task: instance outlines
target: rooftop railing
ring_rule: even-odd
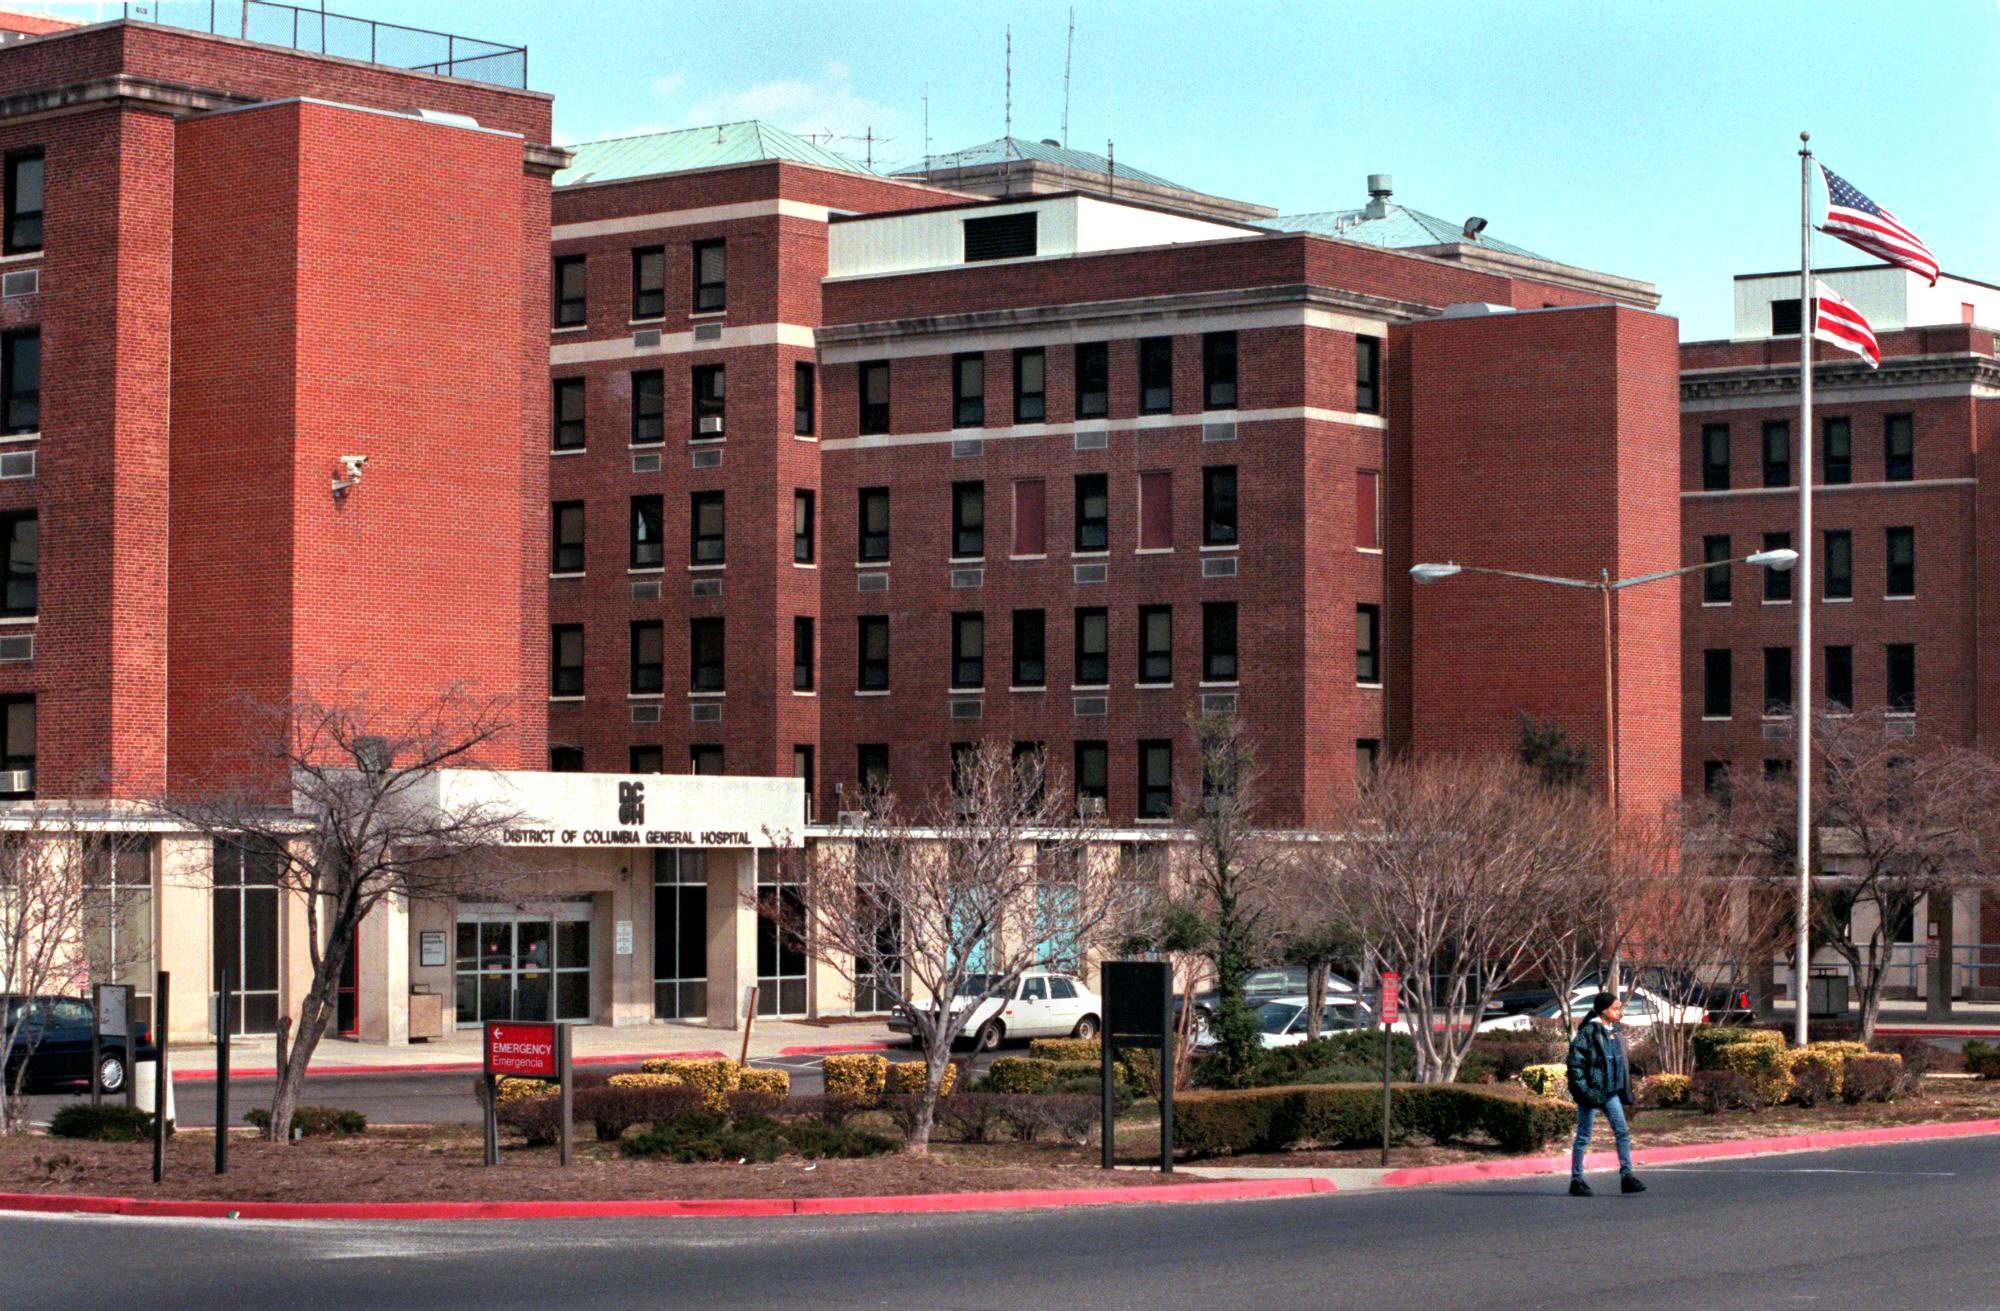
[[[464,36],[332,13],[321,7],[305,7],[262,0],[149,0],[115,6],[123,18],[230,37],[298,50],[519,89],[527,86],[527,49]]]

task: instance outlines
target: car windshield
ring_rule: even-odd
[[[956,994],[961,997],[982,997],[992,990],[1001,977],[997,975],[981,973],[968,976]]]
[[[1265,1034],[1278,1035],[1285,1033],[1299,1016],[1303,1008],[1288,1002],[1267,1002],[1257,1010],[1260,1031]]]

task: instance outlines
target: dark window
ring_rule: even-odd
[[[872,743],[857,744],[857,777],[864,794],[878,792],[889,787],[889,748],[886,744]]]
[[[978,688],[984,686],[984,616],[977,612],[959,612],[952,615],[952,644],[951,687],[956,688]]]
[[[1852,647],[1847,645],[1830,645],[1825,648],[1824,656],[1825,676],[1825,693],[1828,703],[1844,711],[1853,711]]]
[[[952,555],[956,558],[978,558],[984,556],[984,503],[982,482],[971,481],[954,483],[952,489]]]
[[[664,638],[662,621],[654,620],[632,622],[630,626],[631,661],[631,680],[630,691],[635,694],[661,693],[664,688]]]
[[[699,776],[722,776],[725,772],[725,759],[723,746],[719,744],[693,744],[690,748],[690,773]]]
[[[725,563],[725,500],[723,491],[693,492],[690,497],[690,561],[699,565]]]
[[[692,246],[693,310],[697,313],[720,311],[726,307],[726,244],[723,239],[694,242]]]
[[[1793,712],[1794,664],[1791,647],[1764,647],[1763,652],[1764,678],[1764,695],[1763,714],[1767,716],[1788,716]]]
[[[14,617],[35,615],[38,604],[38,582],[37,517],[34,511],[0,516],[0,550],[4,550],[4,604],[0,604],[0,613]]]
[[[1237,404],[1237,335],[1232,331],[1205,333],[1202,340],[1203,357],[1204,409],[1234,409]]]
[[[1030,210],[1011,214],[963,220],[964,262],[1030,257],[1037,254],[1037,212]]]
[[[1108,343],[1081,343],[1075,347],[1075,412],[1078,419],[1105,417],[1108,412]]]
[[[806,615],[793,618],[793,685],[795,691],[811,691],[814,687],[814,620]]]
[[[1040,557],[1046,553],[1046,485],[1042,478],[1016,480],[1013,486],[1013,534],[1012,555],[1019,557]]]
[[[1763,600],[1773,602],[1790,602],[1793,598],[1793,574],[1791,570],[1766,567],[1762,569],[1763,579]],[[1767,552],[1790,549],[1793,543],[1790,532],[1765,532],[1762,537],[1763,550]]]
[[[1380,383],[1381,339],[1368,336],[1356,336],[1355,341],[1356,363],[1356,411],[1363,413],[1380,413]]]
[[[815,790],[814,747],[809,744],[795,744],[793,751],[793,776],[803,780],[809,819],[813,808]]]
[[[1235,466],[1212,466],[1203,470],[1203,545],[1235,545],[1238,539],[1237,471]]]
[[[4,371],[4,379],[0,379],[0,391],[4,391],[5,430],[8,435],[39,432],[39,408],[40,338],[37,331],[8,332],[0,340],[0,370]]]
[[[1172,472],[1166,470],[1142,471],[1138,476],[1138,548],[1142,550],[1168,550],[1173,546],[1173,513]]]
[[[1074,534],[1075,550],[1079,552],[1099,552],[1108,549],[1108,475],[1100,473],[1076,475],[1074,481]]]
[[[1172,809],[1172,745],[1170,740],[1141,740],[1138,744],[1138,817],[1147,819],[1168,818]]]
[[[983,355],[976,353],[954,355],[952,362],[953,400],[952,423],[954,427],[980,426],[985,420],[984,400],[985,388]]]
[[[1078,686],[1100,686],[1108,683],[1108,611],[1102,607],[1078,608],[1075,613],[1075,666],[1072,680]]]
[[[1727,535],[1708,535],[1703,537],[1703,560],[1708,566],[1702,574],[1704,604],[1726,604],[1732,600],[1731,571],[1727,562],[1731,559],[1731,538]]]
[[[1357,782],[1373,778],[1379,763],[1381,749],[1380,740],[1372,738],[1356,739],[1355,748],[1355,765]]]
[[[1709,424],[1702,427],[1701,434],[1702,464],[1702,486],[1704,490],[1727,490],[1730,485],[1730,430],[1727,424]]]
[[[656,745],[636,745],[629,748],[628,759],[628,772],[635,774],[664,774],[664,749]]]
[[[1046,659],[1045,611],[1039,609],[1016,609],[1012,615],[1012,641],[1013,663],[1010,685],[1018,687],[1042,687],[1046,681]]]
[[[1770,304],[1771,336],[1798,336],[1802,329],[1801,303],[1798,298],[1774,299]]]
[[[1824,583],[1823,596],[1828,600],[1852,598],[1852,533],[1848,530],[1828,530],[1823,533],[1824,549],[1823,569]]]
[[[1172,607],[1163,605],[1140,606],[1138,617],[1138,682],[1144,684],[1170,684],[1173,678],[1172,657]]]
[[[1707,718],[1729,718],[1732,713],[1732,665],[1731,652],[1726,649],[1709,649],[1704,651],[1703,678],[1703,715]]]
[[[631,442],[635,445],[662,443],[664,439],[664,376],[661,370],[637,371],[631,374]]]
[[[1913,416],[1906,414],[1892,414],[1884,417],[1885,479],[1889,481],[1911,481],[1914,476],[1914,433]]]
[[[631,497],[630,538],[630,568],[655,568],[664,566],[663,498],[657,494]]]
[[[1074,754],[1075,791],[1079,799],[1094,799],[1100,803],[1106,799],[1108,792],[1108,745],[1100,740],[1080,740],[1075,743]]]
[[[1788,421],[1766,421],[1762,427],[1762,459],[1763,485],[1767,487],[1791,486],[1792,478],[1790,443],[1790,426]]]
[[[1172,410],[1172,339],[1167,337],[1141,339],[1138,348],[1139,389],[1140,412],[1145,414],[1166,413]]]
[[[551,696],[582,696],[584,691],[584,645],[582,624],[560,624],[551,626]]]
[[[1380,683],[1382,678],[1380,656],[1380,606],[1373,604],[1361,604],[1356,606],[1357,620],[1357,681],[1366,684]]]
[[[816,557],[815,500],[814,493],[809,490],[794,490],[793,545],[795,563],[813,563]]]
[[[865,615],[858,618],[858,648],[857,685],[859,689],[873,691],[886,690],[889,686],[889,618],[885,615]]]
[[[1821,481],[1829,485],[1844,485],[1852,482],[1852,449],[1850,420],[1845,417],[1831,417],[1823,420],[1822,434],[1823,442]]]
[[[554,262],[554,320],[557,327],[582,325],[586,318],[586,262],[583,256],[558,257]]]
[[[557,379],[553,384],[553,426],[552,447],[557,450],[570,450],[583,449],[585,445],[585,382],[583,378]]]
[[[861,435],[881,435],[890,432],[890,365],[886,360],[862,363],[858,368],[857,391],[859,407],[858,430]]]
[[[1203,679],[1212,682],[1234,682],[1237,678],[1237,605],[1233,602],[1208,602],[1203,604]]]
[[[579,573],[585,569],[584,503],[580,501],[556,502],[552,507],[552,550],[551,571],[558,573]]]
[[[725,368],[719,364],[694,365],[691,370],[692,420],[691,440],[716,440],[725,435]]]
[[[1722,797],[1728,792],[1729,771],[1726,762],[1718,760],[1705,760],[1703,767],[1703,790],[1705,795],[1712,797]]]
[[[1914,529],[1910,527],[1892,527],[1885,530],[1886,562],[1886,576],[1885,595],[1889,597],[1910,597],[1915,595]]]
[[[1046,420],[1046,354],[1043,348],[1017,348],[1013,356],[1014,423],[1038,423]]]
[[[719,692],[724,690],[724,660],[725,622],[720,616],[690,619],[690,689],[702,692]]]
[[[4,253],[11,254],[40,250],[43,244],[44,182],[44,160],[41,151],[13,152],[6,157],[4,243]]]
[[[1783,781],[1788,783],[1794,777],[1795,761],[1790,758],[1766,758],[1762,761],[1762,770],[1765,780],[1773,782]]]
[[[890,493],[887,487],[860,488],[859,497],[858,559],[865,561],[883,561],[890,559]]]
[[[1913,644],[1888,644],[1885,649],[1887,682],[1887,706],[1890,713],[1914,713],[1916,709],[1916,687],[1915,648]]]
[[[662,317],[665,312],[665,255],[662,247],[636,248],[632,253],[632,273],[633,289],[632,318],[639,319]]]
[[[816,433],[816,370],[813,363],[798,360],[794,367],[794,434],[800,436],[810,436]]]
[[[584,772],[584,754],[581,748],[570,746],[552,746],[549,752],[550,772]]]

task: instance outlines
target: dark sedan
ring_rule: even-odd
[[[91,1043],[94,1015],[91,1003],[86,999],[56,996],[25,997],[17,994],[0,997],[7,1009],[6,1027],[17,1036],[6,1057],[5,1084],[11,1091],[22,1065],[26,1063],[26,1089],[88,1084],[91,1074]],[[102,1035],[100,1058],[101,1084],[106,1092],[122,1092],[131,1071],[123,1033]],[[137,1027],[137,1059],[143,1061],[157,1058],[146,1025]]]

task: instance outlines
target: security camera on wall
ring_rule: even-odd
[[[347,493],[361,482],[364,468],[368,463],[369,457],[365,455],[348,455],[339,457],[339,462],[344,473],[336,473],[331,480],[331,490],[336,502],[344,500]]]

